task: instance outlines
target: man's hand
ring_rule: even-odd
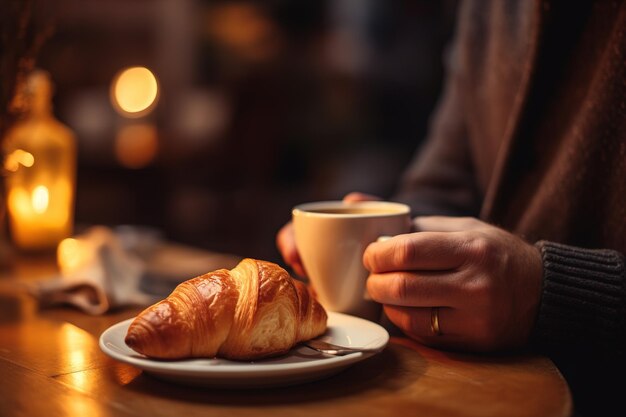
[[[366,288],[373,299],[383,304],[388,318],[409,336],[427,345],[465,350],[486,351],[518,347],[527,343],[537,314],[541,293],[543,267],[540,253],[535,247],[508,232],[473,218],[431,217],[418,217],[413,221],[417,232],[398,236],[384,242],[371,243],[366,250],[363,258],[365,266],[371,273]],[[440,336],[431,331],[431,307],[439,307]]]

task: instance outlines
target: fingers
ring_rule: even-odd
[[[489,225],[473,217],[459,217],[437,216],[421,216],[413,219],[413,226],[416,231],[448,232],[466,231],[479,229],[490,226]]]
[[[292,222],[290,222],[281,228],[276,237],[276,245],[285,261],[293,270],[297,274],[301,276],[306,276],[306,274],[295,243],[295,236]]]
[[[394,272],[382,274],[371,274],[367,281],[367,290],[372,299],[380,303],[398,306],[429,307],[434,306],[452,306],[459,292],[459,287],[454,278],[456,272],[449,273],[422,271],[418,273],[406,272]]]
[[[483,352],[494,350],[494,344],[486,338],[480,324],[465,310],[446,307],[439,307],[437,311],[439,330],[439,334],[435,333],[432,324],[433,308],[415,308],[400,306],[394,306],[384,305],[384,311],[388,319],[408,336],[423,344],[441,348]]]
[[[472,256],[472,252],[468,250],[472,240],[470,234],[482,229],[493,229],[494,227],[475,218],[467,217],[426,216],[414,218],[413,223],[418,232],[397,236],[384,242],[377,242],[372,244],[366,249],[363,259],[364,265],[372,272],[386,272],[404,270],[438,270],[455,269],[462,265]]]
[[[466,333],[463,327],[463,318],[459,311],[453,308],[439,307],[437,311],[440,334],[436,334],[432,326],[432,308],[415,308],[396,306],[389,306],[385,305],[384,311],[390,321],[403,331],[407,335],[424,343],[429,345],[446,346],[444,345],[453,346],[464,340],[462,334]]]
[[[508,232],[473,218],[419,217],[414,220],[420,232],[397,236],[385,242],[373,243],[366,249],[363,260],[365,265],[371,272],[367,285],[369,293],[373,299],[384,304],[388,318],[409,336],[425,344],[440,347],[479,351],[490,351],[524,345],[528,340],[539,306],[542,265],[536,248]],[[436,334],[431,328],[432,311],[439,311],[439,324],[442,334]]]
[[[385,241],[372,243],[366,248],[363,258],[363,262],[366,268],[373,273],[379,273],[397,271],[426,270],[447,270],[457,268],[465,262],[467,255],[466,250],[467,240],[462,234],[454,233],[428,232],[419,232],[403,235],[399,235]]]
[[[347,203],[351,203],[363,201],[378,201],[382,200],[381,198],[376,196],[364,193],[358,192],[352,192],[348,194],[343,198],[343,202]]]

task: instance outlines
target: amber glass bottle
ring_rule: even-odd
[[[73,225],[76,166],[76,145],[74,135],[70,129],[55,118],[52,111],[52,85],[49,75],[43,71],[35,71],[30,75],[22,92],[26,105],[26,110],[21,119],[16,122],[8,132],[4,140],[5,169],[8,173],[6,179],[7,205],[11,235],[14,243],[18,248],[26,250],[39,250],[54,249],[59,242],[72,233]]]

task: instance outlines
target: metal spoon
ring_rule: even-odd
[[[382,350],[382,348],[353,348],[349,347],[341,346],[318,340],[313,339],[308,341],[302,342],[302,344],[312,349],[325,354],[340,356],[358,352],[368,353],[371,352],[378,352]]]

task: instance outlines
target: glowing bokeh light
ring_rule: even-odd
[[[27,167],[32,167],[34,163],[34,156],[29,152],[25,151],[21,149],[17,149],[12,152],[8,154],[5,160],[5,169],[10,172],[16,172],[19,168],[20,165]]]
[[[80,246],[77,240],[73,238],[66,238],[59,243],[57,250],[57,262],[62,271],[70,271],[76,269],[76,266],[81,263],[80,250]]]
[[[125,126],[120,129],[117,134],[115,140],[115,154],[118,161],[121,165],[128,168],[137,169],[142,168],[150,164],[155,158],[158,152],[158,139],[157,130],[154,125],[146,123],[140,123]]]
[[[128,117],[140,117],[150,112],[157,100],[159,91],[158,82],[154,74],[148,69],[144,67],[132,67],[122,70],[114,79],[111,88],[111,96],[113,104],[117,111],[121,114]]]

